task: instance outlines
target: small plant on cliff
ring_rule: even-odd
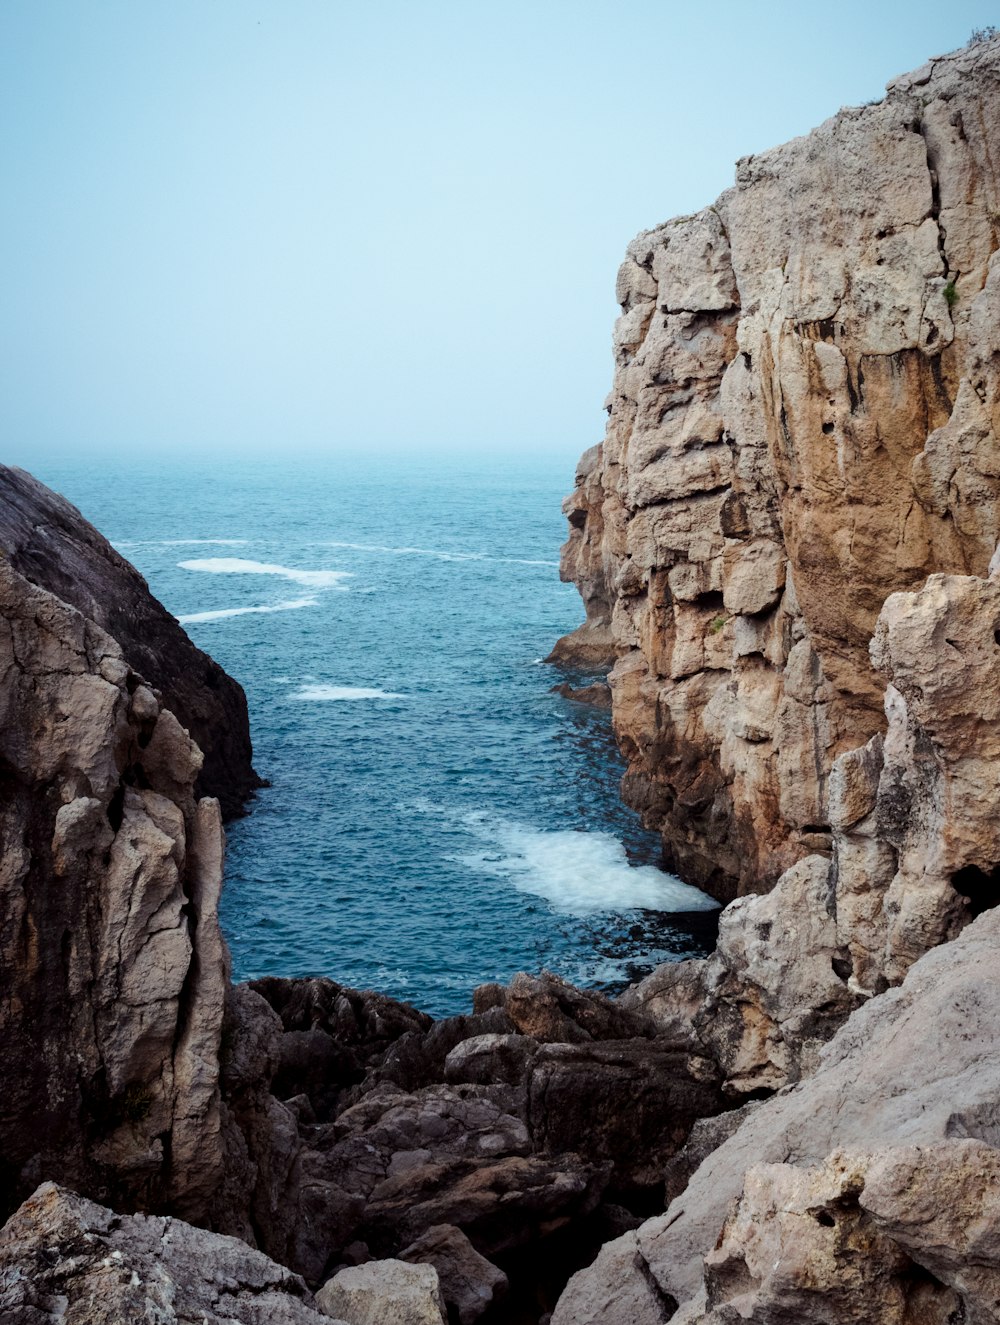
[[[718,634],[724,629],[727,619],[724,615],[713,618],[709,625],[709,629],[712,634]]]
[[[148,1088],[142,1085],[133,1083],[126,1088],[122,1103],[122,1114],[125,1120],[131,1122],[140,1122],[148,1116],[152,1103],[152,1095]]]
[[[996,36],[1000,30],[996,25],[989,25],[981,28],[974,28],[971,33],[966,45],[970,47],[989,40]]]
[[[950,280],[945,286],[943,290],[943,295],[945,300],[950,310],[954,307],[958,300],[959,296],[955,280]]]

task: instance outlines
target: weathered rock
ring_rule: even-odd
[[[887,596],[918,587],[931,572],[984,575],[1000,533],[1000,370],[995,349],[1000,293],[991,166],[1000,150],[1000,45],[993,39],[931,63],[920,80],[898,79],[878,105],[845,110],[805,137],[738,163],[736,184],[711,207],[639,235],[629,246],[619,275],[614,377],[606,439],[583,458],[566,509],[570,525],[561,574],[579,584],[588,624],[555,648],[556,658],[612,648],[617,660],[611,675],[615,729],[628,763],[625,796],[663,836],[666,854],[681,874],[726,901],[739,892],[764,890],[798,859],[830,847],[829,777],[835,758],[883,732],[883,681],[870,664],[866,647]]]
[[[120,1216],[51,1183],[43,1184],[15,1213],[0,1232],[0,1317],[6,1325],[124,1325],[164,1325],[168,1321],[196,1321],[203,1325],[329,1325],[330,1316],[317,1309],[302,1279],[237,1239],[207,1232],[169,1217]]]
[[[229,960],[216,920],[224,844],[217,801],[194,797],[202,754],[174,717],[128,665],[115,641],[79,611],[25,579],[0,558],[0,760],[4,769],[0,819],[4,848],[0,871],[0,1047],[6,1070],[0,1113],[3,1199],[13,1205],[46,1177],[57,1178],[129,1206],[164,1207],[196,1219],[209,1216],[223,1167],[218,1060]]]
[[[507,1292],[508,1280],[504,1272],[478,1253],[462,1231],[451,1225],[435,1225],[399,1254],[402,1261],[432,1265],[437,1272],[442,1295],[450,1318],[455,1317],[460,1325],[472,1325],[495,1301],[499,1301]]]
[[[718,1071],[709,1059],[685,1054],[644,1039],[584,1044],[554,1044],[543,1046],[531,1064],[528,1091],[528,1118],[534,1145],[545,1152],[558,1153],[574,1149],[592,1162],[609,1161],[614,1165],[613,1183],[619,1187],[655,1187],[662,1182],[665,1165],[686,1140],[694,1120],[723,1108]]]
[[[253,768],[246,698],[240,685],[192,643],[178,623],[151,594],[144,579],[71,504],[22,470],[0,466],[0,546],[11,567],[32,583],[72,606],[116,640],[129,667],[160,693],[160,701],[188,732],[205,757],[195,784],[195,796],[215,796],[227,817],[240,813],[248,796],[262,783]]]
[[[859,1202],[880,1231],[915,1262],[959,1297],[968,1325],[990,1325],[996,1321],[1000,1294],[1000,1150],[977,1139],[952,1139],[921,1146],[902,1147],[879,1152],[868,1159]]]
[[[343,1269],[320,1289],[316,1298],[318,1305],[330,1316],[342,1318],[349,1325],[448,1325],[436,1270],[430,1264],[410,1264],[396,1259],[385,1259]]]
[[[503,1084],[517,1085],[524,1080],[529,1065],[539,1048],[538,1041],[524,1035],[495,1033],[474,1036],[460,1042],[447,1055],[444,1065],[445,1080],[452,1083]]]
[[[813,1074],[756,1106],[735,1133],[708,1156],[664,1214],[646,1222],[635,1234],[645,1267],[663,1291],[687,1306],[678,1318],[691,1324],[704,1318],[696,1297],[703,1288],[703,1263],[745,1187],[747,1173],[764,1164],[775,1196],[757,1199],[764,1187],[754,1188],[740,1218],[765,1225],[780,1214],[812,1170],[837,1152],[862,1157],[900,1146],[918,1146],[931,1172],[939,1145],[951,1137],[985,1141],[990,1146],[1000,1139],[1000,1006],[993,979],[1000,915],[995,909],[982,915],[954,940],[927,953],[911,967],[903,983],[858,1008],[822,1051]],[[970,1249],[969,1265],[989,1269],[988,1258],[974,1250],[993,1216],[981,1180],[963,1179],[983,1157],[972,1149],[941,1158],[941,1174],[916,1181],[912,1206],[901,1196],[904,1172],[915,1173],[913,1155],[874,1165],[871,1195],[860,1200],[868,1221],[854,1261],[861,1296],[869,1292],[864,1261],[883,1235],[936,1276],[930,1257],[936,1243],[931,1229],[925,1252],[917,1251],[916,1210],[931,1208],[935,1188],[966,1230],[964,1242],[956,1231],[946,1232],[938,1253],[947,1261],[951,1238]],[[740,1281],[739,1254],[748,1226],[732,1225],[720,1274],[728,1286],[709,1290],[736,1296],[756,1290],[749,1274]],[[613,1286],[598,1262],[579,1278],[575,1291],[598,1299]],[[794,1274],[759,1278],[763,1304],[797,1291]],[[899,1320],[949,1319],[932,1313],[954,1299],[925,1287],[919,1290],[937,1303],[926,1317],[901,1315]],[[942,1268],[941,1282],[973,1302],[977,1290],[970,1280],[949,1279]],[[749,1318],[766,1322],[790,1319],[771,1304]],[[708,1319],[716,1325],[733,1320],[729,1305],[719,1305]],[[870,1320],[873,1316],[817,1315],[805,1319]],[[809,1237],[825,1237],[830,1225],[815,1221]],[[624,1325],[629,1317],[608,1312],[605,1325]],[[905,1286],[921,1278],[907,1269],[898,1281]],[[776,1226],[770,1248],[780,1247],[785,1234]],[[799,1276],[799,1290],[808,1291],[809,1279]],[[947,1227],[948,1211],[940,1212],[942,1232]],[[762,1242],[761,1266],[771,1253]],[[832,1244],[820,1242],[820,1251],[824,1257]],[[826,1299],[817,1293],[809,1310]]]
[[[553,1313],[551,1325],[606,1325],[611,1321],[640,1325],[663,1325],[677,1308],[676,1301],[663,1293],[640,1252],[635,1232],[628,1232],[620,1238],[605,1245],[590,1270],[579,1272],[571,1278]]]

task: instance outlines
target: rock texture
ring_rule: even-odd
[[[200,748],[203,758],[194,789],[197,797],[212,796],[219,800],[225,818],[239,814],[251,792],[262,784],[253,767],[246,699],[241,686],[192,643],[177,622],[150,593],[145,580],[70,503],[24,471],[0,465],[0,550],[11,567],[31,583],[63,600],[115,639],[127,664],[151,686]]]
[[[0,831],[4,846],[0,864],[0,1038],[5,1074],[0,1110],[3,1200],[15,1204],[44,1177],[56,1176],[103,1199],[203,1216],[222,1173],[218,1053],[229,964],[215,915],[222,876],[223,837],[217,801],[194,796],[202,754],[174,716],[128,664],[117,643],[87,616],[23,578],[6,559],[0,559]]]
[[[317,1308],[302,1280],[237,1239],[213,1234],[171,1218],[119,1215],[49,1183],[41,1186],[0,1231],[0,1319],[7,1325],[173,1325],[328,1325],[331,1317]]]
[[[721,1325],[735,1320],[888,1321],[958,1320],[956,1293],[970,1319],[996,1319],[978,1314],[1000,1262],[990,1240],[995,1225],[993,1172],[1000,1157],[1000,999],[996,997],[995,956],[1000,933],[1000,913],[991,909],[955,939],[917,960],[901,985],[864,1004],[822,1051],[814,1073],[751,1110],[732,1135],[707,1156],[664,1214],[648,1221],[573,1280],[554,1316],[553,1325],[587,1319],[580,1304],[647,1289],[651,1275],[660,1293],[686,1306],[676,1320]],[[610,1310],[601,1318],[609,1325],[625,1325],[629,1314]],[[938,1304],[921,1316],[913,1303],[927,1298]]]
[[[966,49],[893,83],[879,104],[842,112],[808,136],[739,163],[736,184],[713,207],[642,234],[629,247],[617,281],[622,313],[615,330],[616,369],[606,439],[584,456],[567,509],[570,527],[562,574],[578,583],[587,607],[587,624],[556,647],[555,659],[589,665],[612,652],[614,721],[628,764],[624,794],[662,834],[668,862],[722,899],[767,888],[796,860],[831,847],[830,775],[836,758],[882,732],[885,683],[868,659],[868,643],[884,601],[893,591],[917,589],[931,572],[984,575],[1000,534],[996,329],[999,307],[997,158],[1000,151],[1000,59],[995,39]]]

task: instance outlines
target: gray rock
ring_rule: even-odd
[[[320,1313],[302,1280],[238,1239],[208,1232],[171,1218],[117,1214],[47,1182],[21,1206],[0,1232],[0,1319],[7,1325],[146,1325],[197,1321],[199,1325],[329,1325],[329,1314]]]
[[[317,1304],[329,1315],[341,1318],[349,1325],[447,1325],[446,1311],[439,1284],[437,1271],[430,1264],[410,1264],[396,1259],[385,1259],[343,1269],[323,1286],[316,1295]]]
[[[462,1231],[451,1225],[435,1225],[399,1254],[401,1260],[432,1265],[438,1273],[442,1294],[449,1313],[456,1316],[460,1325],[472,1325],[492,1304],[506,1293],[508,1288],[507,1276],[497,1267],[478,1253]]]

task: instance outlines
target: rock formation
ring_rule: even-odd
[[[246,699],[241,686],[195,645],[165,608],[151,595],[144,579],[70,503],[21,470],[0,465],[0,551],[12,567],[31,583],[54,594],[104,630],[117,642],[128,665],[161,695],[164,704],[193,738],[204,756],[195,785],[195,795],[216,797],[226,819],[242,812],[246,798],[262,783],[253,769]]]
[[[687,874],[731,899],[709,959],[665,965],[615,1001],[542,973],[475,990],[472,1013],[435,1022],[410,1006],[324,980],[263,980],[232,988],[216,914],[223,844],[219,803],[208,797],[196,723],[215,733],[232,690],[203,673],[185,710],[182,644],[136,652],[177,627],[145,600],[143,582],[62,502],[13,471],[0,472],[1,518],[0,855],[0,1049],[6,1069],[0,1116],[1,1191],[15,1213],[0,1238],[0,1309],[17,1325],[116,1319],[311,1322],[341,1311],[346,1320],[541,1320],[553,1306],[552,1325],[708,1325],[870,1322],[910,1325],[997,1321],[1000,1289],[1000,1007],[994,975],[1000,928],[1000,505],[998,289],[1000,38],[943,59],[892,85],[884,103],[842,113],[808,137],[740,165],[736,187],[707,211],[639,237],[621,272],[616,379],[607,441],[581,464],[564,567],[583,588],[589,619],[554,655],[585,671],[611,661],[614,720],[630,764],[625,786]],[[216,740],[216,770],[250,764]]]
[[[808,136],[739,163],[736,184],[710,208],[642,234],[630,244],[619,275],[614,377],[606,440],[583,457],[571,499],[562,575],[577,582],[587,606],[587,625],[561,643],[553,657],[586,665],[613,661],[614,724],[628,763],[625,796],[662,835],[669,864],[722,899],[768,888],[796,859],[831,848],[830,774],[836,758],[882,731],[883,680],[868,659],[868,643],[887,595],[919,587],[931,572],[984,575],[1000,534],[996,328],[1000,309],[1000,269],[995,264],[1000,208],[994,164],[1000,151],[1000,64],[995,41],[973,46],[892,83],[882,103],[842,112]]]

